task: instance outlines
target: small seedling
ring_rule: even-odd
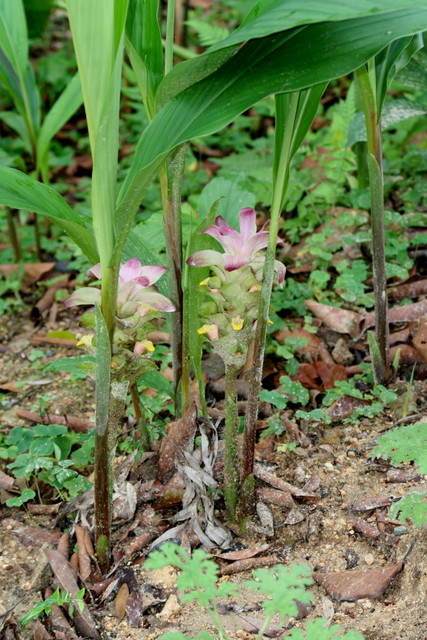
[[[215,562],[202,549],[197,549],[191,557],[180,547],[171,543],[166,543],[161,549],[150,554],[144,566],[148,569],[159,569],[169,565],[181,569],[176,581],[177,589],[183,592],[182,602],[195,602],[206,609],[218,631],[220,640],[230,640],[222,624],[217,605],[217,598],[230,596],[238,592],[238,585],[223,581],[217,586],[218,568]],[[258,569],[253,572],[253,579],[244,582],[243,586],[264,596],[262,603],[265,619],[254,640],[261,640],[275,616],[283,624],[289,616],[296,616],[298,611],[296,600],[309,605],[314,596],[305,588],[312,583],[311,570],[308,566],[293,564],[287,567],[280,565],[267,569]],[[340,629],[338,624],[328,628],[326,619],[319,619],[307,623],[305,637],[299,629],[294,629],[288,637],[294,640],[348,640],[364,640],[362,635],[351,631],[342,636],[338,635]],[[187,635],[177,632],[172,632],[161,636],[160,640],[190,640]],[[215,636],[203,630],[192,640],[213,640]]]
[[[421,473],[427,473],[427,422],[420,422],[408,426],[395,428],[382,435],[378,439],[378,443],[372,451],[372,457],[390,458],[391,464],[397,466],[405,462],[412,462],[417,465]],[[392,519],[396,517],[403,522],[410,518],[416,527],[427,523],[427,493],[412,492],[406,495],[392,506],[390,513]]]
[[[75,603],[81,612],[84,607],[84,596],[85,590],[84,588],[78,591],[74,597],[71,597],[67,591],[62,592],[62,595],[58,587],[53,594],[48,598],[36,604],[20,619],[20,625],[21,629],[25,629],[28,624],[32,621],[50,613],[53,605],[62,606],[66,604],[68,605],[68,612],[71,617],[73,614]]]

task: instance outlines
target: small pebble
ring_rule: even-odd
[[[320,494],[322,498],[329,497],[331,494],[332,493],[330,488],[326,487],[321,487],[320,490]]]
[[[374,563],[375,559],[373,555],[369,553],[364,556],[364,560],[366,564],[371,565]]]
[[[334,469],[334,465],[330,462],[326,462],[324,465],[325,469],[328,471],[333,471]]]
[[[397,536],[401,536],[406,534],[408,533],[408,529],[406,527],[402,526],[396,526],[393,530],[393,535]]]

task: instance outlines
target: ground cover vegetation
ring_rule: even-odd
[[[362,638],[358,627],[331,625],[335,606],[323,603],[323,614],[300,624],[313,597],[304,588],[314,582],[338,603],[380,597],[405,566],[406,556],[396,545],[409,526],[424,528],[427,512],[422,476],[426,471],[425,373],[427,360],[426,191],[426,58],[422,33],[427,27],[427,4],[412,1],[304,3],[290,1],[161,3],[153,0],[104,0],[28,3],[0,0],[0,65],[1,103],[0,222],[2,226],[0,306],[3,315],[0,446],[0,487],[4,525],[32,544],[47,544],[45,563],[55,578],[40,588],[42,599],[22,617],[21,631],[30,623],[35,637],[101,636],[93,615],[113,599],[118,619],[163,632],[148,622],[133,564],[146,559],[145,572],[173,566],[183,602],[195,602],[209,613],[219,638],[234,638],[223,621],[227,601],[246,589],[262,593],[264,619],[242,618],[253,637]],[[337,443],[334,433],[363,425],[377,425],[363,460],[387,473],[388,482],[410,482],[414,489],[392,499],[376,496],[353,503],[352,510],[376,516],[376,525],[362,516],[352,526],[359,535],[387,549],[385,565],[367,569],[332,572],[303,563],[283,569],[285,543],[273,546],[278,507],[287,514],[283,524],[291,527],[305,521],[310,509],[321,511],[329,489],[313,468],[298,479],[298,459],[308,461]],[[242,563],[235,571],[254,570],[253,578],[237,586],[218,574],[218,560]],[[2,633],[18,638],[20,632],[12,608],[3,610]],[[53,531],[18,521],[44,514],[54,517]],[[248,534],[264,536],[270,544],[236,547]],[[168,630],[164,639],[190,636]],[[153,611],[166,601],[157,593]],[[13,361],[19,351],[26,366]],[[68,563],[70,542],[77,545]],[[202,630],[199,639],[216,637]],[[14,346],[15,335],[28,337]]]

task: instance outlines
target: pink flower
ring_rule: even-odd
[[[256,211],[251,208],[243,208],[240,212],[240,233],[234,229],[220,216],[216,217],[215,224],[200,233],[205,233],[216,239],[222,246],[225,253],[212,250],[205,250],[194,253],[187,260],[188,265],[197,267],[216,266],[226,271],[233,271],[245,265],[255,262],[259,251],[265,249],[268,244],[268,232],[262,230],[257,233],[256,222]],[[278,275],[279,284],[283,283],[286,271],[284,265],[276,260],[275,269]],[[278,237],[277,242],[282,242]]]
[[[117,304],[117,315],[123,318],[133,316],[137,311],[144,316],[150,309],[154,309],[165,312],[176,311],[170,300],[158,292],[154,284],[167,269],[161,265],[142,266],[140,260],[136,258],[132,258],[121,266],[119,274]],[[84,287],[77,290],[68,298],[64,302],[65,306],[101,304],[101,292],[99,288],[93,287]],[[88,270],[88,275],[92,275],[99,280],[101,279],[101,267],[99,263]]]

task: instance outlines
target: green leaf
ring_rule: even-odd
[[[402,522],[406,522],[407,519],[412,520],[415,526],[421,526],[427,523],[427,493],[411,492],[397,502],[393,504],[390,510],[390,518],[397,518]]]
[[[125,46],[135,73],[139,89],[150,120],[155,115],[155,95],[159,84],[163,77],[163,56],[161,36],[159,21],[159,0],[129,0],[129,5],[126,26],[126,33]]]
[[[339,625],[335,625],[329,626],[328,620],[321,618],[319,618],[313,621],[307,621],[305,635],[300,629],[293,629],[287,637],[291,640],[364,640],[364,636],[361,634],[350,630],[343,635],[340,634],[341,629]]]
[[[260,569],[253,572],[254,580],[244,581],[244,586],[261,594],[269,596],[269,599],[265,599],[262,604],[262,607],[266,616],[271,619],[273,615],[278,614],[282,622],[289,616],[295,616],[298,611],[295,599],[308,605],[313,599],[313,595],[306,591],[306,587],[314,582],[311,577],[312,571],[309,566],[292,564],[287,567],[281,565],[268,569]]]
[[[20,495],[20,496],[6,500],[6,505],[9,507],[19,507],[26,502],[34,498],[37,494],[31,489],[25,488]]]
[[[113,218],[116,190],[116,185],[121,74],[124,30],[128,0],[92,0],[86,3],[79,0],[67,0],[68,12],[80,77],[94,167],[92,177],[92,215],[94,231],[103,269],[110,263],[115,243]]]
[[[421,116],[427,114],[427,109],[423,106],[417,104],[403,99],[396,99],[385,104],[383,108],[381,119],[381,130],[384,131],[395,126],[398,123],[415,116]],[[357,142],[367,140],[365,122],[363,113],[359,112],[354,117],[349,127],[347,144],[351,146]]]
[[[162,392],[173,398],[173,388],[171,383],[164,377],[160,371],[154,371],[150,371],[142,375],[139,379],[139,383],[155,389],[160,392]]]
[[[212,180],[204,187],[200,195],[198,207],[200,217],[203,219],[207,217],[213,205],[218,201],[215,214],[223,216],[233,228],[239,229],[239,212],[242,207],[255,207],[255,195],[240,185],[245,176],[238,174],[232,179],[219,177]]]
[[[269,390],[263,389],[260,393],[260,400],[264,402],[268,402],[280,410],[286,409],[289,401],[287,397],[283,394],[275,390]]]
[[[43,370],[54,371],[62,371],[77,375],[82,378],[88,377],[86,373],[93,372],[95,363],[95,356],[87,354],[66,358],[61,358],[49,363],[43,367]]]
[[[395,428],[378,437],[378,444],[372,449],[372,457],[390,458],[393,465],[397,466],[404,462],[412,461],[418,466],[421,473],[427,473],[427,422],[419,422],[408,426]]]
[[[190,139],[211,133],[225,126],[240,113],[271,93],[294,91],[347,74],[381,51],[392,39],[427,28],[427,9],[411,9],[344,21],[315,24],[247,42],[218,69],[202,80],[188,87],[165,105],[144,131],[137,147],[133,161],[119,195],[115,224],[118,241],[115,252],[120,252],[138,206],[149,183],[172,149]]]
[[[81,105],[83,100],[79,76],[76,74],[68,84],[45,117],[37,137],[37,167],[43,174],[44,179],[48,178],[47,171],[47,157],[50,144],[52,139],[55,135],[71,117]]]
[[[81,219],[69,206],[61,195],[54,189],[31,178],[20,171],[6,167],[0,166],[0,203],[12,208],[23,209],[36,212],[44,215],[53,221],[71,237],[93,263],[98,262],[98,255],[92,232],[83,224]]]

